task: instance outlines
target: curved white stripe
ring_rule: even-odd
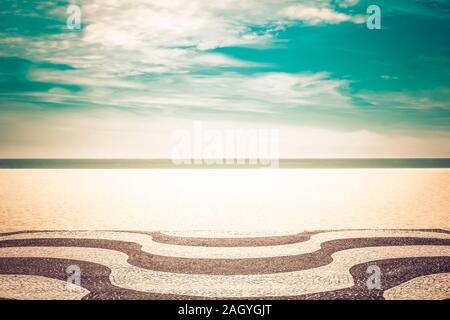
[[[101,264],[111,269],[110,279],[113,284],[125,288],[145,292],[213,297],[252,297],[298,295],[348,288],[354,284],[349,269],[357,264],[384,259],[415,257],[442,256],[450,256],[450,246],[404,246],[402,247],[385,247],[363,248],[341,251],[332,255],[333,260],[331,264],[313,269],[282,273],[249,275],[222,275],[182,274],[163,272],[144,269],[130,265],[127,261],[128,255],[117,251],[103,249],[72,247],[14,247],[0,248],[0,257],[39,257],[80,260]]]
[[[387,290],[384,293],[384,298],[388,300],[439,300],[450,299],[450,273],[444,273],[440,274],[435,274],[418,277]]]
[[[388,237],[406,237],[429,238],[450,239],[450,234],[432,232],[414,231],[380,230],[365,230],[363,231],[337,231],[320,233],[312,236],[308,241],[290,244],[253,247],[213,247],[189,246],[161,243],[153,241],[151,236],[137,233],[125,232],[70,231],[60,232],[41,232],[21,234],[0,237],[0,240],[51,238],[101,239],[134,242],[142,245],[142,251],[161,256],[200,259],[231,259],[262,258],[297,255],[313,252],[319,250],[323,242],[340,239],[361,238]]]
[[[78,300],[90,293],[87,289],[75,286],[68,287],[66,282],[61,280],[49,278],[41,276],[27,275],[0,275],[0,298],[23,300]]]

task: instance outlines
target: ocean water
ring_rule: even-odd
[[[256,233],[288,233],[309,230],[376,228],[429,228],[450,229],[450,169],[440,168],[343,168],[337,169],[287,168],[282,170],[256,169],[185,169],[0,169],[0,231],[27,230],[141,230],[237,232]]]
[[[253,164],[248,160],[241,164],[236,162],[229,164],[214,164],[208,165],[206,160],[198,164],[192,162],[191,164],[183,165],[176,164],[170,159],[0,159],[0,168],[9,169],[15,168],[56,169],[153,169],[174,168],[181,169],[204,168],[218,169],[219,168],[236,169],[263,168],[269,165],[259,164]],[[282,159],[278,161],[278,168],[386,168],[450,168],[450,159],[416,159],[413,158],[409,159]]]

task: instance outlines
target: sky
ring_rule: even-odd
[[[268,128],[280,131],[280,157],[450,157],[450,3],[446,0],[220,0],[153,0],[19,1],[1,0],[0,9],[0,158],[168,158],[173,148],[173,132],[180,129],[192,130],[194,123],[201,122],[205,128],[233,129],[240,128]],[[371,4],[381,7],[381,30],[367,28],[367,9]],[[72,4],[80,6],[80,29],[68,28],[68,6]]]

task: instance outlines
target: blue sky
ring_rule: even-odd
[[[450,2],[443,0],[411,0],[383,1],[348,0],[290,1],[235,0],[219,1],[194,0],[186,1],[140,0],[135,2],[98,0],[82,1],[3,1],[0,5],[0,157],[165,157],[170,151],[170,133],[180,127],[189,127],[192,120],[201,120],[213,126],[228,127],[275,127],[282,131],[282,157],[330,157],[450,156]],[[381,8],[382,30],[369,30],[366,25],[367,7],[374,4]],[[66,24],[70,2],[81,7],[81,30],[69,30]]]

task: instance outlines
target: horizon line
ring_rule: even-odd
[[[273,168],[288,169],[303,168],[307,169],[322,168],[336,169],[343,168],[417,168],[450,168],[450,158],[294,158],[272,159],[234,159],[230,158],[226,159],[183,159],[151,158],[0,158],[0,169],[254,169]],[[191,163],[184,163],[176,162],[182,160],[187,161],[191,161]]]

